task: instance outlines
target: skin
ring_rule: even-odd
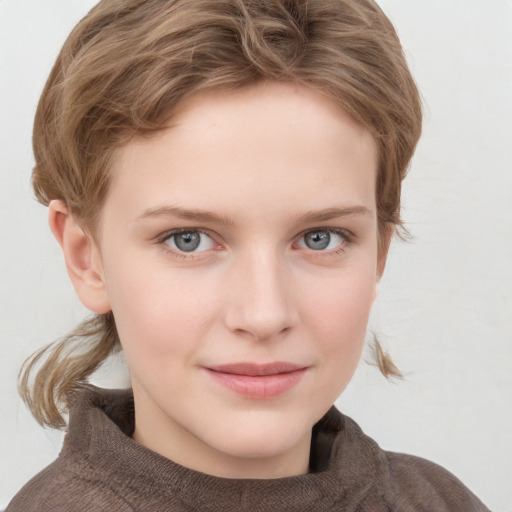
[[[81,301],[98,314],[112,310],[130,370],[135,400],[136,428],[133,439],[180,464],[213,475],[234,478],[272,478],[307,473],[312,426],[324,415],[351,379],[361,355],[370,310],[384,266],[385,252],[379,254],[375,196],[377,149],[369,132],[314,91],[290,84],[264,83],[238,92],[198,94],[184,106],[170,128],[152,138],[130,141],[116,156],[109,195],[103,210],[96,242],[75,223],[62,200],[50,204],[50,226],[64,250],[68,271]],[[219,383],[208,370],[211,366],[243,362],[262,364],[278,361],[293,363],[305,368],[297,384],[272,398],[243,396]],[[201,229],[201,245],[193,252],[180,251],[172,229]],[[326,248],[310,247],[305,241],[326,234],[331,238]],[[215,216],[198,215],[198,210]]]

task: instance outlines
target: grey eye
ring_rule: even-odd
[[[198,230],[185,230],[172,233],[163,241],[173,249],[179,252],[185,253],[202,252],[213,248],[215,244],[211,237],[205,233]]]
[[[329,231],[314,231],[308,233],[304,235],[304,240],[307,247],[313,250],[323,250],[328,247],[331,239],[331,235]]]
[[[347,241],[347,236],[341,230],[329,229],[316,229],[318,230],[313,230],[306,233],[299,239],[298,245],[299,247],[309,249],[315,251],[329,251],[343,246]]]
[[[184,232],[173,235],[174,242],[176,246],[180,251],[187,252],[191,252],[197,249],[201,241],[200,233],[196,232]]]

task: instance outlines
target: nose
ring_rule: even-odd
[[[236,269],[231,268],[231,275],[228,281],[228,302],[225,314],[225,322],[228,329],[238,335],[261,340],[267,340],[283,335],[297,325],[299,316],[295,305],[293,288],[285,262],[281,260],[275,250],[263,250],[251,254],[237,262]]]

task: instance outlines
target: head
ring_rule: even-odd
[[[223,379],[219,366],[253,358],[259,363],[282,361],[282,354],[296,354],[292,363],[301,366],[294,389],[272,397],[225,397],[201,405],[217,412],[229,403],[228,423],[216,425],[220,432],[236,420],[248,435],[229,439],[237,455],[258,457],[287,450],[283,438],[269,444],[273,432],[288,418],[287,438],[307,445],[305,434],[347,384],[357,364],[375,287],[383,271],[388,242],[395,227],[400,226],[400,187],[421,130],[420,100],[394,29],[380,9],[370,0],[178,1],[102,0],[75,28],[59,56],[40,100],[34,128],[34,187],[40,202],[50,205],[51,226],[66,252],[89,243],[90,250],[66,261],[81,300],[98,315],[88,325],[96,339],[84,363],[72,366],[67,379],[56,378],[57,398],[63,398],[71,385],[91,373],[121,341],[129,363],[144,357],[137,335],[146,323],[156,329],[148,365],[131,366],[136,402],[142,418],[169,418],[169,409],[189,418],[187,426],[174,422],[175,435],[201,420],[175,404],[167,404],[158,390],[158,364],[152,376],[155,361],[173,360],[163,337],[158,339],[167,314],[198,326],[191,335],[184,325],[180,331],[190,343],[202,342],[200,353],[177,347],[177,363],[186,361]],[[173,265],[167,288],[154,284],[164,271],[161,251],[150,267],[133,252],[130,262],[117,251],[128,239],[113,240],[127,217],[143,217],[141,237],[176,251],[200,238],[199,259]],[[337,264],[296,260],[327,237],[334,252],[349,241],[351,231],[362,240],[354,269],[338,255]],[[309,210],[317,212],[338,206],[355,210],[341,219],[299,223]],[[314,388],[316,366],[315,330],[324,349],[319,358],[337,360],[343,366],[338,377],[332,363]],[[318,406],[301,411],[294,393],[304,388],[303,404],[323,395]],[[177,226],[176,212],[161,213],[164,202],[189,209]],[[219,435],[203,441],[230,456]],[[44,422],[58,424],[60,417],[57,410],[39,415]],[[190,210],[213,212],[218,219],[192,218]],[[217,358],[214,340],[238,339],[239,343],[223,345]],[[256,438],[250,424],[269,428],[268,436]],[[135,268],[138,260],[141,279],[123,280]],[[173,282],[187,287],[186,293],[168,292]],[[170,227],[191,229],[181,239]],[[150,298],[150,303],[130,299],[141,294]],[[313,284],[319,280],[324,288],[316,293]],[[151,446],[142,429],[139,440]],[[349,341],[335,344],[337,333]],[[271,384],[261,393],[273,393]],[[288,192],[273,196],[276,189]],[[337,314],[333,304],[344,310]]]
[[[63,199],[74,217],[92,234],[108,192],[113,159],[117,149],[136,136],[150,136],[165,128],[187,98],[206,91],[236,91],[263,81],[290,82],[317,91],[371,132],[378,149],[378,167],[376,193],[379,233],[384,234],[392,226],[400,226],[400,198],[401,184],[421,131],[421,110],[418,92],[409,71],[397,36],[390,22],[372,0],[331,1],[309,0],[248,2],[243,0],[221,1],[129,1],[102,0],[74,29],[60,53],[43,92],[36,115],[33,140],[36,163],[33,174],[33,183],[37,199],[46,206],[53,199]]]

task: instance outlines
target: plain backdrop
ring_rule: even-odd
[[[364,360],[337,404],[385,449],[416,454],[438,462],[453,472],[495,512],[512,511],[512,183],[512,4],[511,0],[380,0],[380,4],[395,24],[423,96],[425,107],[424,134],[404,187],[404,217],[414,237],[412,242],[394,242],[370,323],[407,377],[402,381],[388,383]],[[16,389],[17,372],[24,359],[40,346],[64,334],[86,314],[69,285],[60,250],[47,229],[45,208],[35,203],[30,186],[31,155],[31,127],[37,101],[52,64],[68,32],[95,2],[88,0],[0,0],[0,372],[2,383],[0,398],[0,508],[4,508],[15,492],[32,476],[57,456],[63,433],[40,429],[19,399]],[[120,364],[107,367],[94,382],[109,386],[127,385],[127,378]]]

